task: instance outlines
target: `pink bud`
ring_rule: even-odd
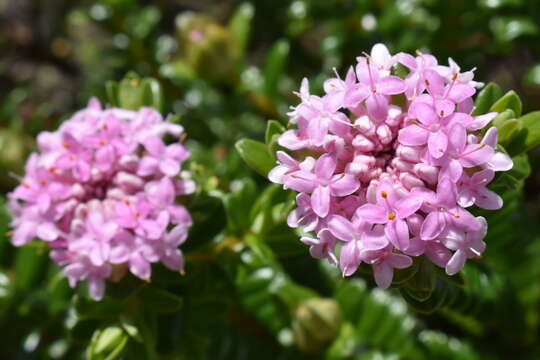
[[[375,147],[375,144],[370,140],[364,136],[360,134],[359,134],[353,139],[352,144],[352,146],[356,149],[364,152],[368,152],[372,151]]]
[[[419,163],[421,164],[416,164],[414,167],[414,173],[420,178],[424,180],[430,184],[436,184],[438,180],[439,170],[437,167],[424,164]]]
[[[408,161],[413,162],[419,162],[420,160],[421,153],[421,149],[422,148],[418,147],[407,146],[399,144],[396,149],[396,155],[401,158]]]
[[[399,175],[399,178],[402,184],[409,190],[410,190],[415,187],[422,187],[424,186],[424,182],[417,177],[409,172],[404,172]]]
[[[376,132],[379,139],[383,144],[389,144],[393,139],[392,130],[391,132],[390,128],[385,124],[378,126]]]

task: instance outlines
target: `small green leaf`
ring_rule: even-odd
[[[488,112],[491,106],[503,95],[502,90],[498,84],[494,83],[488,83],[483,89],[476,98],[475,103],[475,108],[472,114],[477,115],[483,114]]]
[[[276,98],[278,94],[278,86],[280,78],[284,75],[285,68],[289,53],[290,47],[288,41],[284,40],[278,40],[270,50],[267,61],[264,68],[264,94],[270,98]]]
[[[402,287],[405,292],[413,298],[418,301],[422,302],[428,300],[435,288],[436,284],[436,276],[431,263],[422,258],[417,260],[418,264],[418,270],[414,276],[413,276],[404,283]]]
[[[163,96],[160,84],[156,79],[152,78],[147,78],[142,80],[143,92],[143,105],[150,106],[154,108],[159,111],[163,110],[162,109],[163,101]]]
[[[189,230],[189,235],[190,241],[184,244],[184,249],[192,249],[210,241],[222,230],[226,227],[227,220],[222,199],[217,197],[200,195],[196,197],[190,207],[190,212],[193,219],[193,225]]]
[[[540,143],[540,111],[537,111],[526,114],[519,119],[524,130],[526,130],[526,136],[524,144],[525,150],[526,151],[534,147]]]
[[[497,112],[501,113],[505,110],[509,109],[513,110],[516,116],[519,117],[522,111],[522,104],[520,99],[518,95],[512,90],[510,90],[502,97],[494,103],[491,107],[489,111]]]
[[[437,277],[434,288],[429,297],[428,297],[422,301],[418,299],[418,293],[411,292],[408,288],[402,287],[399,289],[402,296],[407,302],[411,308],[418,312],[428,314],[432,313],[441,307],[445,303],[448,292],[448,286],[454,286],[449,283]]]
[[[161,75],[165,78],[178,81],[178,82],[185,81],[192,81],[196,76],[196,74],[189,64],[183,59],[179,59],[163,65],[162,65],[159,71]]]
[[[517,118],[513,110],[509,109],[507,109],[500,113],[495,118],[492,123],[494,127],[500,128],[506,121]]]
[[[254,15],[254,8],[252,4],[246,2],[240,5],[234,14],[229,22],[228,27],[230,32],[233,39],[236,43],[241,53],[244,53],[248,43],[251,31],[251,23],[253,19]]]
[[[266,177],[269,171],[275,166],[275,162],[274,158],[270,154],[265,144],[254,140],[248,139],[242,139],[235,143],[236,148],[243,160],[253,169],[263,176]]]
[[[15,281],[14,283],[16,288],[22,290],[29,290],[36,286],[40,279],[45,275],[44,271],[47,259],[47,253],[35,243],[30,243],[18,250],[16,254],[15,263]]]
[[[265,141],[267,145],[269,145],[274,135],[280,135],[285,131],[285,127],[275,120],[268,120],[265,135]]]
[[[113,81],[107,81],[105,87],[106,87],[106,91],[107,97],[109,101],[112,106],[117,107],[119,106],[119,100],[118,96],[119,88],[118,83]]]
[[[525,82],[528,84],[536,86],[540,86],[540,64],[535,64],[537,65],[532,66],[526,73],[524,77]]]
[[[242,234],[250,228],[251,224],[250,217],[250,213],[257,196],[257,189],[254,181],[250,178],[246,178],[234,181],[231,185],[231,192],[225,196],[224,201],[228,222],[230,230],[238,234]]]
[[[521,129],[521,124],[519,120],[515,119],[510,119],[500,126],[499,131],[499,143],[503,146],[508,149],[507,145],[514,134],[515,133]]]

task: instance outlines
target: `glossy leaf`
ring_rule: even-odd
[[[524,152],[534,147],[540,143],[540,111],[537,111],[526,114],[519,119],[521,123],[522,128],[526,131],[526,135],[524,143]]]
[[[273,168],[275,163],[273,156],[269,152],[265,144],[254,140],[248,139],[242,139],[235,143],[236,148],[243,160],[253,169],[263,176],[266,177],[269,171]]]
[[[285,40],[279,40],[274,45],[269,52],[264,69],[264,93],[271,98],[275,98],[278,94],[278,88],[279,82],[283,75],[289,55],[290,47],[289,43]]]
[[[482,89],[476,98],[475,103],[475,108],[472,115],[478,115],[482,114],[487,113],[493,104],[502,97],[503,93],[501,87],[495,83],[489,83]]]
[[[230,31],[231,35],[242,53],[244,53],[248,43],[251,31],[251,23],[254,16],[255,10],[252,4],[248,3],[242,3],[236,10],[229,22],[228,27]]]
[[[513,91],[513,90],[509,91],[503,96],[499,99],[490,107],[490,111],[497,112],[502,112],[508,109],[512,110],[517,117],[521,116],[522,108],[522,103],[518,95]]]
[[[268,120],[266,129],[265,134],[265,141],[267,145],[269,145],[275,135],[281,135],[285,130],[284,126],[279,123],[278,121],[274,120]]]

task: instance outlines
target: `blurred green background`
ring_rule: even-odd
[[[280,217],[264,236],[250,228],[248,212],[257,218],[257,206],[251,207],[266,186],[266,180],[245,167],[233,145],[241,136],[262,140],[268,119],[286,123],[288,107],[298,102],[292,92],[298,88],[302,77],[309,77],[316,93],[335,66],[341,73],[376,42],[384,42],[392,52],[421,50],[435,54],[444,64],[450,56],[466,71],[476,66],[477,81],[496,82],[505,90],[515,89],[523,101],[524,112],[540,109],[540,1],[534,0],[214,0],[113,0],[91,1],[59,0],[0,0],[0,200],[17,183],[9,173],[21,174],[26,155],[34,149],[34,135],[43,130],[51,130],[94,95],[107,102],[105,82],[122,79],[129,71],[158,79],[163,89],[162,112],[178,114],[188,133],[187,144],[193,152],[191,168],[199,182],[201,199],[190,207],[200,225],[191,232],[195,244],[186,246],[192,271],[181,283],[162,286],[183,297],[185,311],[172,311],[173,315],[154,318],[152,326],[133,324],[120,309],[110,315],[108,307],[88,310],[92,305],[76,298],[40,245],[15,250],[8,242],[9,215],[0,212],[0,359],[103,358],[97,349],[84,350],[92,337],[99,340],[105,330],[124,334],[104,349],[122,348],[125,358],[204,359],[296,359],[307,358],[350,359],[539,359],[540,257],[540,150],[529,152],[530,176],[511,196],[510,202],[491,224],[485,260],[491,268],[466,268],[467,290],[475,300],[457,299],[463,306],[440,311],[430,316],[412,312],[396,291],[367,291],[373,285],[359,277],[345,282],[328,266],[307,258],[307,251]],[[250,245],[238,252],[233,270],[217,264],[232,254],[220,255],[200,264],[208,243],[242,241]],[[318,301],[296,304],[296,293],[316,292]],[[156,350],[138,351],[133,330]],[[263,196],[276,197],[274,188],[267,188]],[[271,241],[269,246],[254,243],[261,239]]]

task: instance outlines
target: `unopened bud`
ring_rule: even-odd
[[[318,352],[327,346],[337,337],[342,321],[341,312],[338,305],[334,300],[330,299],[313,298],[305,301],[296,309],[292,326],[295,340],[300,350],[310,353]]]

